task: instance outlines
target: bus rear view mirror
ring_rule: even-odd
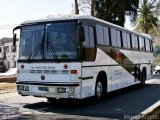
[[[15,32],[13,35],[13,50],[15,53],[16,47],[16,42],[17,36],[16,38],[17,34]]]
[[[82,25],[80,28],[80,41],[85,41],[85,37],[84,28]]]
[[[16,36],[17,36],[15,32],[13,35],[13,46],[16,46]]]

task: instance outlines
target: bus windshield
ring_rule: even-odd
[[[19,51],[19,60],[75,60],[79,59],[78,53],[79,49],[78,31],[75,22],[64,22],[62,23],[49,23],[41,25],[35,25],[25,26],[21,28],[20,48]]]

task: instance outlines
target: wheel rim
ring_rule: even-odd
[[[96,90],[97,97],[100,98],[102,95],[102,91],[103,89],[102,84],[99,80],[97,83]]]

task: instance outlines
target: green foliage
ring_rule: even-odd
[[[126,15],[130,16],[131,21],[134,21],[136,17],[137,13],[138,6],[139,4],[139,0],[124,0],[126,1],[122,0],[96,0],[95,5],[96,17],[97,17],[104,20],[108,21],[121,26],[124,26],[125,21],[125,17]]]
[[[154,65],[160,64],[160,57],[154,57]]]
[[[138,16],[136,22],[136,30],[141,32],[148,33],[146,34],[150,33],[155,34],[155,33],[157,30],[158,23],[159,21],[158,17],[160,14],[160,0],[140,0],[140,8],[138,10]]]
[[[160,46],[158,45],[154,47],[154,56],[160,56]]]

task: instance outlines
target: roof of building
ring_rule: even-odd
[[[0,40],[0,45],[2,45],[4,43],[9,43],[13,41],[13,38],[9,38],[5,37],[1,39]]]

